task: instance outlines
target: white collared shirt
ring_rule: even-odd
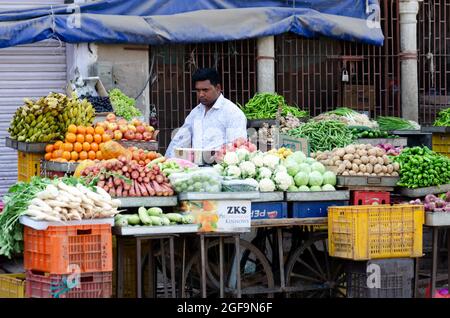
[[[184,124],[177,132],[173,138],[165,154],[166,158],[174,157],[174,148],[192,148],[210,150],[216,149],[220,147],[224,144],[230,142],[240,137],[247,138],[246,124],[247,126],[246,117],[239,107],[226,98],[221,94],[210,110],[205,115],[205,107],[202,103],[195,107],[186,118]]]

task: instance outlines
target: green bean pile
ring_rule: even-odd
[[[307,138],[309,142],[311,152],[324,151],[331,150],[335,148],[344,147],[352,143],[354,139],[352,132],[345,123],[331,120],[327,120],[329,121],[309,122],[295,129],[289,131],[288,135],[299,138]]]

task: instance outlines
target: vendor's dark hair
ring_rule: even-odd
[[[203,68],[201,69],[197,69],[193,75],[192,78],[194,84],[194,86],[196,82],[201,81],[209,80],[213,86],[214,85],[221,84],[221,80],[220,79],[219,74],[216,69],[212,68]]]

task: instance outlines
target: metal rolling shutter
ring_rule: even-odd
[[[0,49],[0,198],[17,180],[17,152],[12,149],[5,147],[5,138],[8,134],[7,130],[15,110],[23,104],[23,99],[27,97],[33,99],[47,95],[50,91],[63,92],[66,84],[66,51],[64,43],[52,40],[22,46]],[[0,0],[0,10],[8,9],[34,7],[41,5],[56,4],[64,4],[64,0],[33,0],[9,2]]]

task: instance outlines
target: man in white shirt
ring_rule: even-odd
[[[178,129],[167,150],[165,156],[169,158],[174,156],[175,148],[192,148],[208,150],[218,149],[222,145],[233,141],[238,138],[243,138],[247,139],[246,122],[246,117],[239,107],[223,96],[218,72],[214,68],[198,69],[193,76],[193,82],[195,86],[198,100],[201,103],[195,107],[186,118],[183,126]]]

